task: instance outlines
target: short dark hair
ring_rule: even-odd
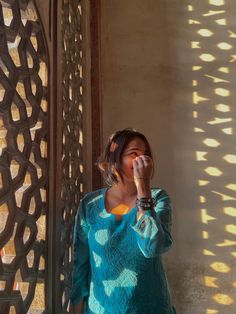
[[[122,175],[120,170],[121,166],[121,156],[129,142],[135,138],[139,138],[146,144],[147,150],[146,154],[150,156],[153,160],[153,157],[150,145],[146,137],[141,133],[131,128],[126,128],[116,132],[110,136],[108,142],[102,155],[98,158],[98,162],[97,164],[99,169],[102,173],[105,181],[111,187],[114,183],[118,183],[118,175],[122,180]]]

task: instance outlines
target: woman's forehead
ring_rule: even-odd
[[[134,138],[134,139],[130,141],[127,145],[125,149],[126,151],[129,150],[134,149],[143,150],[147,150],[148,148],[146,144],[142,139],[138,138]]]

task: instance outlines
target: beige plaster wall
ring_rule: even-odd
[[[171,194],[174,210],[174,220],[173,233],[175,244],[171,252],[165,255],[165,259],[173,300],[179,314],[231,314],[236,312],[236,192],[235,165],[236,161],[235,122],[236,50],[235,46],[236,30],[235,22],[236,2],[232,0],[180,0],[128,0],[102,0],[102,93],[104,142],[113,131],[126,127],[134,127],[146,134],[152,145],[156,158],[156,172],[152,185],[164,187]]]

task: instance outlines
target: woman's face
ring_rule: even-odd
[[[148,149],[144,141],[137,137],[130,141],[127,145],[121,157],[121,173],[123,177],[124,181],[134,181],[133,170],[133,159],[141,155],[147,155],[148,153]]]

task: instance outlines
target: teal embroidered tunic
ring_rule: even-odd
[[[71,295],[71,301],[75,306],[83,297],[87,299],[86,314],[172,314],[176,312],[171,305],[168,284],[162,262],[162,253],[166,252],[172,245],[171,228],[171,209],[169,196],[164,190],[157,188],[152,190],[152,197],[157,201],[154,210],[147,210],[138,222],[136,216],[138,209],[134,208],[122,216],[122,220],[117,220],[114,214],[108,213],[105,208],[105,194],[108,189],[104,188],[88,194],[82,199],[77,216],[74,237],[74,252],[73,285]]]

